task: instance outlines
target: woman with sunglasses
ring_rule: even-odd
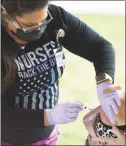
[[[120,102],[118,95],[118,93],[114,87],[115,57],[114,50],[111,44],[88,26],[77,18],[60,7],[49,4],[49,0],[2,0],[1,10],[2,24],[2,56],[1,60],[2,74],[2,133],[1,137],[2,139],[2,145],[12,145],[16,146],[29,145],[56,145],[59,133],[57,126],[57,124],[64,124],[72,122],[77,119],[79,112],[83,110],[83,103],[79,102],[69,102],[58,104],[59,92],[59,80],[64,72],[65,62],[65,57],[62,50],[62,46],[64,47],[73,53],[88,60],[94,64],[95,69],[98,95],[103,108],[108,117],[114,118],[114,113],[109,109],[113,108],[116,113],[118,112],[116,107]],[[105,88],[109,88],[113,91],[108,96],[102,92]],[[110,111],[108,116],[108,110]]]

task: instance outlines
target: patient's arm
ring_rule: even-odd
[[[119,112],[118,115],[116,115],[117,126],[126,125],[125,116],[125,109],[126,101],[123,99],[121,99],[121,106],[117,107],[119,108]],[[101,121],[105,124],[109,126],[113,126],[112,125],[103,111],[103,109],[100,114]]]

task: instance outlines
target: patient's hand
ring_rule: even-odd
[[[112,128],[113,132],[117,135],[117,138],[108,138],[110,137],[102,138],[103,137],[98,138],[94,138],[91,140],[104,143],[108,143],[105,145],[119,145],[117,146],[121,145],[125,145],[126,143],[125,144],[126,136],[125,135],[121,133],[117,127],[113,126]]]

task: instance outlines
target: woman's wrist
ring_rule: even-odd
[[[44,126],[49,126],[50,125],[47,119],[46,113],[47,115],[45,108],[44,110]]]
[[[98,85],[102,83],[107,82],[112,83],[112,81],[108,79],[106,79],[101,81],[100,81],[96,83]]]

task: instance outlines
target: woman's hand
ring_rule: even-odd
[[[117,115],[119,111],[118,110],[118,106],[122,105],[121,104],[120,97],[120,93],[118,92],[122,89],[121,88],[120,86],[116,86],[112,83],[108,82],[103,82],[97,85],[97,94],[99,98],[101,106],[106,115],[112,124],[116,125],[116,122],[115,115]]]
[[[108,143],[105,145],[116,145],[120,146],[121,145],[125,145],[126,143],[125,144],[126,136],[125,135],[121,133],[117,127],[113,126],[112,129],[115,134],[116,134],[117,138],[110,138],[108,137],[104,138],[98,137],[100,138],[94,138],[91,140],[104,143]]]
[[[83,110],[84,108],[84,107],[83,103],[79,102],[67,102],[62,104],[58,104],[52,109],[47,109],[43,110],[45,111],[44,115],[45,113],[45,119],[44,117],[45,121],[43,122],[45,122],[45,126],[59,124],[64,124],[74,122],[77,118],[79,114],[79,112]]]

